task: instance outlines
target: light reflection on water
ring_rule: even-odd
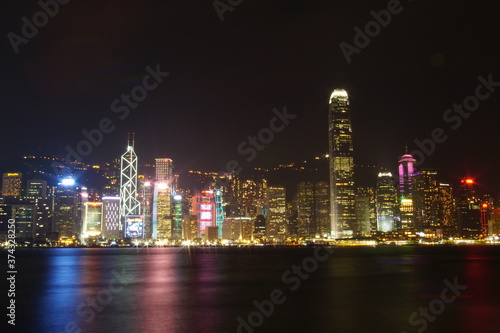
[[[411,314],[437,297],[445,286],[442,281],[458,278],[460,283],[468,285],[466,292],[446,309],[424,332],[469,332],[475,330],[497,332],[499,327],[500,295],[497,286],[500,276],[500,248],[469,247],[453,248],[337,248],[328,260],[319,264],[318,269],[302,282],[299,290],[293,291],[282,279],[283,273],[313,253],[311,249],[274,248],[181,249],[177,248],[135,249],[51,249],[19,251],[19,261],[24,268],[18,276],[20,292],[18,296],[19,332],[64,333],[66,324],[74,322],[82,333],[122,332],[237,332],[238,316],[245,318],[256,309],[253,302],[266,300],[273,289],[282,289],[287,301],[275,307],[274,312],[255,332],[417,332],[416,327],[410,325],[408,319]],[[95,318],[80,315],[79,310],[92,308],[86,305],[89,298],[96,298],[99,293],[111,295],[112,299],[94,312]],[[123,274],[124,284],[116,280],[116,274]],[[114,279],[114,292],[108,292]]]

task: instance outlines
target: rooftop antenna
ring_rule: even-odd
[[[407,141],[405,141],[405,154],[408,154],[408,148]]]

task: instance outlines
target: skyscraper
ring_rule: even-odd
[[[330,226],[330,219],[329,212],[330,208],[329,187],[326,182],[319,182],[315,183],[309,182],[300,182],[297,187],[296,204],[295,204],[297,211],[297,237],[302,238],[313,238],[316,236],[324,236],[329,234]]]
[[[287,230],[286,229],[287,222],[286,205],[286,191],[285,187],[281,186],[270,186],[267,188],[266,203],[267,210],[266,229],[268,239],[276,241],[281,242],[285,240]]]
[[[167,158],[156,158],[155,161],[156,181],[161,183],[166,182],[169,188],[171,188],[173,184],[173,162],[171,159]]]
[[[141,226],[140,218],[135,218],[141,214],[140,203],[137,197],[138,160],[134,150],[134,140],[132,137],[132,142],[128,141],[127,150],[121,157],[120,197],[120,217],[123,224],[124,225],[125,235],[139,235],[144,236],[138,230],[142,232],[144,227],[143,224]],[[134,232],[129,232],[128,228],[133,228]],[[133,217],[129,222],[128,219],[129,216]]]
[[[183,198],[182,196],[177,194],[173,197],[174,201],[172,231],[172,238],[175,240],[182,240],[182,228],[183,206]]]
[[[461,184],[459,190],[459,194],[457,204],[459,222],[460,236],[466,238],[479,238],[482,234],[480,207],[480,201],[475,190],[475,181],[470,178],[461,179]]]
[[[297,236],[300,238],[314,238],[315,234],[316,227],[315,222],[315,209],[314,190],[314,186],[312,182],[300,182],[297,187],[297,209],[298,213]]]
[[[103,208],[103,237],[107,239],[116,239],[120,238],[123,234],[120,223],[120,205],[119,207],[120,197],[106,196],[102,198]]]
[[[405,154],[399,161],[398,171],[399,177],[399,211],[401,223],[401,228],[404,234],[413,235],[415,231],[414,208],[413,194],[414,188],[414,179],[413,179],[415,171],[414,164],[416,161],[411,154]]]
[[[5,173],[3,174],[2,185],[2,196],[6,197],[9,196],[20,196],[21,194],[22,177],[22,173]]]
[[[45,180],[37,179],[27,180],[26,197],[35,198],[39,198],[43,199],[47,198],[47,183]]]
[[[103,216],[103,202],[85,202],[84,205],[84,210],[82,228],[82,238],[93,237],[99,236],[102,234]]]
[[[377,179],[376,200],[377,227],[377,231],[382,232],[391,232],[395,230],[395,222],[397,203],[397,194],[392,175],[390,172],[380,172]]]
[[[355,211],[354,207],[355,203],[354,172],[353,149],[352,133],[348,95],[345,90],[337,89],[331,95],[329,109],[329,154],[330,186],[331,224],[331,233],[334,238],[341,238],[346,236],[357,235],[360,227],[356,225]]]
[[[156,180],[154,189],[153,210],[152,218],[153,228],[153,238],[162,241],[172,239],[173,235],[173,197],[173,161],[168,158],[156,158],[155,160]]]
[[[355,208],[356,218],[359,224],[359,236],[369,237],[372,233],[375,225],[376,224],[375,193],[374,189],[371,187],[357,187],[356,191],[355,204]]]
[[[415,227],[417,232],[422,232],[429,236],[438,237],[442,237],[442,233],[441,224],[438,216],[439,208],[439,183],[437,180],[437,171],[430,169],[423,169],[414,175],[414,193],[413,197],[414,205],[414,211]]]
[[[153,229],[153,238],[157,240],[164,241],[168,240],[172,238],[173,217],[172,215],[173,211],[171,190],[167,183],[168,182],[156,182],[154,190],[153,209],[152,219]]]
[[[208,226],[209,227],[215,226],[216,207],[215,202],[214,195],[213,191],[203,191],[199,194],[193,196],[192,201],[192,215],[196,215],[196,218],[198,222],[198,234],[199,238],[207,239]]]
[[[59,238],[72,238],[78,236],[81,231],[81,226],[83,215],[83,205],[87,202],[88,194],[85,187],[76,186],[74,179],[69,178],[65,178],[56,188],[54,196],[54,222],[53,227],[59,234]]]
[[[448,184],[439,183],[439,195],[438,216],[439,222],[443,230],[443,237],[447,238],[452,237],[456,237],[458,234],[458,225],[456,217],[456,209],[455,200],[453,194],[453,188]]]
[[[322,237],[327,237],[330,233],[330,201],[329,184],[323,181],[315,183],[315,201],[316,223],[317,228],[316,230],[316,234]]]

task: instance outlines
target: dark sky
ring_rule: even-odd
[[[388,1],[249,1],[244,1],[220,21],[211,1],[109,0],[71,0],[26,44],[20,44],[16,55],[6,35],[10,32],[21,34],[23,15],[30,19],[40,8],[36,1],[8,1],[3,4],[1,15],[3,38],[0,64],[2,171],[13,168],[19,156],[39,150],[44,154],[65,155],[65,146],[75,147],[84,137],[81,130],[96,128],[102,118],[110,118],[116,127],[84,161],[95,162],[119,157],[125,147],[127,131],[136,131],[136,150],[142,163],[157,157],[171,157],[178,168],[223,170],[228,160],[236,159],[248,168],[304,159],[326,153],[328,102],[332,89],[345,88],[350,95],[356,163],[380,165],[395,171],[398,157],[404,152],[405,140],[411,150],[415,149],[414,139],[427,139],[434,128],[444,128],[448,137],[421,166],[437,168],[445,180],[458,179],[465,175],[476,176],[483,187],[496,191],[500,187],[498,142],[500,87],[455,131],[443,119],[443,112],[475,92],[479,75],[500,81],[500,55],[498,5],[491,1],[402,1],[403,12],[392,16],[391,22],[348,64],[339,47],[340,42],[353,43],[355,25],[362,29],[372,18],[369,11],[386,9]],[[269,125],[273,108],[281,109],[286,105],[289,112],[298,116],[250,163],[246,163],[236,148],[246,137]],[[170,74],[124,121],[111,111],[111,102],[142,82],[146,67],[157,65]]]

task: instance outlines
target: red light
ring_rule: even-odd
[[[465,183],[468,184],[474,184],[474,180],[469,178],[465,180]]]
[[[487,208],[488,206],[488,204],[487,203],[483,203],[482,206],[483,208]]]

